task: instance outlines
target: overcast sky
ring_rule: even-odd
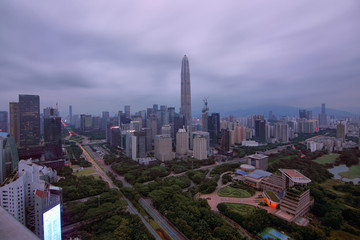
[[[356,0],[262,1],[159,1],[155,0],[133,1],[106,0],[92,1],[28,1],[6,0],[0,2],[0,110],[8,110],[8,102],[18,100],[18,94],[40,94],[41,108],[55,105],[57,101],[63,116],[68,114],[68,105],[73,105],[73,113],[100,114],[104,109],[114,113],[127,104],[131,105],[132,112],[149,107],[156,103],[180,108],[180,77],[181,61],[184,54],[189,57],[193,112],[200,112],[203,97],[209,97],[210,112],[272,104],[300,107],[320,106],[323,102],[330,108],[349,110],[360,114],[360,1]]]

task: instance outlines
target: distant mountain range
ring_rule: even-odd
[[[288,106],[270,105],[268,106],[261,106],[244,109],[240,109],[229,111],[219,111],[222,117],[223,116],[228,116],[231,114],[235,116],[239,116],[260,115],[264,115],[267,119],[270,109],[274,115],[278,117],[281,116],[298,116],[299,114],[299,109],[302,109],[311,110],[314,117],[319,115],[321,111],[321,107],[303,108],[294,107]],[[326,108],[326,114],[329,116],[334,116],[338,118],[351,117],[358,115],[359,114],[351,113],[346,111],[328,108]]]

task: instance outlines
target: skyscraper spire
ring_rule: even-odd
[[[192,121],[191,110],[191,95],[190,76],[189,63],[188,59],[186,55],[185,54],[182,60],[181,75],[181,103],[180,112],[184,117],[186,126],[191,125]]]

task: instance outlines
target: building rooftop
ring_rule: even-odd
[[[256,170],[253,172],[247,175],[249,177],[256,179],[258,179],[272,175],[272,173],[262,170],[256,169],[258,170]]]
[[[19,222],[5,210],[1,207],[0,208],[0,238],[3,239],[21,240],[25,239],[30,240],[39,240],[39,238],[33,233],[23,225]]]
[[[279,169],[279,170],[294,182],[297,183],[306,184],[311,182],[311,180],[296,170],[292,169]]]
[[[269,157],[268,156],[264,154],[257,154],[259,153],[248,156],[250,158],[257,159],[261,159]]]

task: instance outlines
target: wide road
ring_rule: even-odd
[[[186,240],[187,238],[171,224],[170,224],[166,218],[162,215],[152,206],[151,201],[150,199],[146,199],[142,198],[138,201],[141,205],[149,214],[160,226],[172,239],[177,240]]]
[[[85,147],[88,149],[86,149],[82,146],[79,143],[78,146],[82,149],[83,153],[86,158],[93,166],[102,178],[105,181],[109,184],[110,188],[114,188],[119,190],[119,189],[112,181],[95,161],[91,155],[95,154],[94,153],[91,149],[90,147]],[[154,237],[157,240],[162,240],[162,239],[151,226],[143,217],[132,204],[125,196],[121,196],[123,200],[127,201],[129,208],[130,213],[138,215],[145,226]],[[69,230],[69,228],[67,228],[63,230]],[[76,225],[72,226],[75,227]],[[88,150],[89,152],[86,151]]]
[[[170,223],[169,223],[167,219],[158,212],[157,211],[151,204],[151,200],[145,201],[145,202],[140,199],[139,201],[140,205],[144,208],[155,221],[171,238],[175,240],[180,239],[187,239],[180,231],[176,229],[177,228]],[[127,182],[124,178],[111,169],[111,167],[106,165],[103,161],[102,157],[92,150],[89,146],[85,146],[85,147],[88,152],[89,157],[89,153],[93,156],[97,163],[104,169],[111,172],[115,175],[117,179],[122,181],[124,186],[133,188],[133,186]],[[137,211],[134,207],[133,210],[137,212]],[[128,201],[130,207],[130,201]]]

